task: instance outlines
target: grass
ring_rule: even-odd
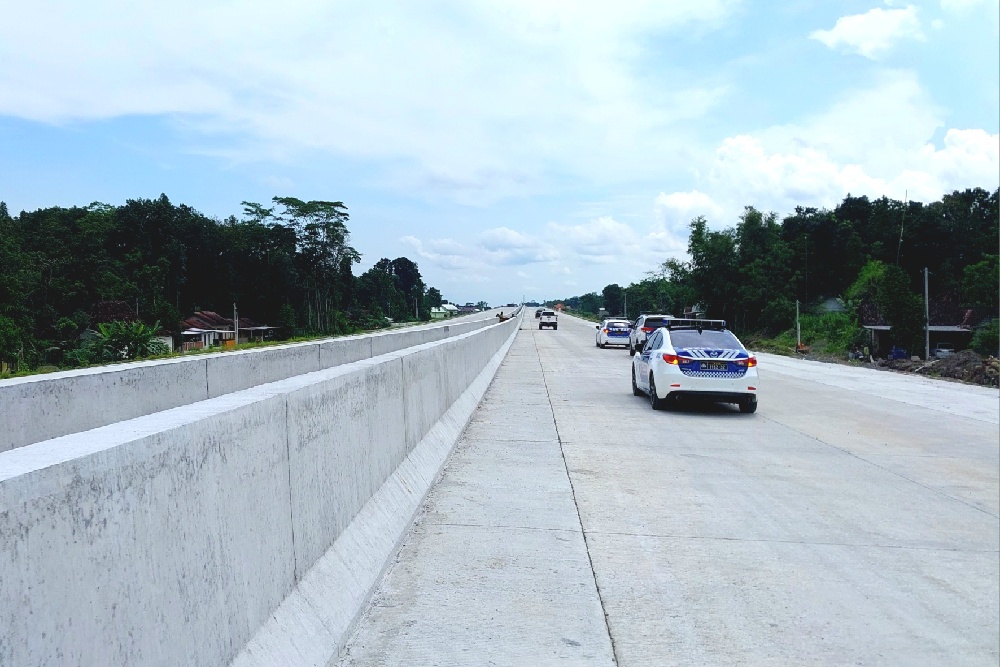
[[[800,320],[802,343],[810,348],[811,353],[822,355],[846,358],[853,345],[863,345],[865,341],[864,331],[851,316],[845,313],[827,313],[820,315],[801,315]],[[747,345],[757,350],[790,356],[795,355],[796,343],[796,329],[790,329],[768,338],[765,334],[750,334],[745,337]]]
[[[240,344],[230,348],[225,348],[220,346],[184,351],[176,351],[165,354],[120,361],[97,363],[75,366],[65,366],[43,365],[33,369],[14,372],[0,372],[0,380],[26,377],[62,371],[120,365],[138,362],[178,358],[199,355],[232,352],[321,340],[389,330],[386,327],[381,329],[359,330],[354,332],[342,334],[320,334],[294,337],[278,341],[257,341]],[[391,328],[400,328],[426,323],[424,322],[405,322]]]

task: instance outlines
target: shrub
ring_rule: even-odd
[[[167,346],[160,341],[155,340],[156,333],[159,328],[159,321],[152,326],[148,326],[141,322],[126,322],[118,320],[112,322],[99,324],[97,335],[88,345],[89,356],[95,360],[106,361],[119,361],[165,354],[168,350]]]
[[[994,319],[992,321],[976,330],[971,342],[971,348],[978,353],[984,356],[1000,356],[1000,320]]]

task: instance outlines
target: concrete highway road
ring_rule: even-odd
[[[628,351],[595,348],[593,324],[563,316],[558,331],[538,330],[529,308],[517,339],[500,371],[339,662],[344,665],[758,665],[781,666],[830,665],[998,665],[1000,637],[1000,523],[1000,402],[997,391],[882,372],[761,355],[760,409],[749,416],[726,404],[653,412],[645,399],[631,396]]]

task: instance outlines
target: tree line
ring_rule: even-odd
[[[81,333],[100,330],[98,325],[128,320],[148,334],[154,326],[176,335],[183,318],[198,310],[212,310],[229,317],[236,302],[240,316],[278,327],[280,336],[341,334],[386,326],[386,317],[397,321],[429,319],[430,308],[441,305],[441,292],[424,284],[417,264],[405,257],[382,259],[358,277],[352,271],[362,256],[350,244],[348,208],[341,202],[300,200],[292,197],[275,197],[268,205],[244,201],[242,214],[218,220],[162,196],[156,199],[133,199],[118,207],[98,202],[84,207],[52,207],[12,216],[0,201],[0,360],[24,370],[44,365],[71,366],[91,361],[81,346]]]
[[[985,347],[996,355],[995,334],[1000,289],[998,192],[976,188],[953,192],[930,204],[849,195],[833,210],[799,207],[779,221],[778,215],[747,206],[735,226],[713,231],[704,216],[691,220],[687,260],[668,259],[644,279],[624,287],[611,283],[602,290],[562,300],[567,305],[595,315],[602,306],[612,315],[625,315],[626,301],[628,313],[658,312],[682,316],[686,307],[693,307],[707,318],[724,319],[742,336],[776,336],[794,326],[797,301],[804,312],[819,312],[818,305],[831,298],[839,298],[845,312],[826,317],[829,337],[841,347],[862,342],[861,319],[876,319],[890,325],[892,342],[908,349],[923,349],[923,270],[928,268],[930,301],[940,306],[973,310],[976,322],[995,332],[987,335]]]

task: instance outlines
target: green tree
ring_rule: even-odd
[[[5,366],[17,371],[20,361],[24,355],[24,346],[23,333],[11,318],[0,315],[0,371]]]
[[[430,308],[434,308],[441,307],[442,303],[442,296],[439,290],[434,287],[429,287],[425,295],[425,308],[429,311]]]
[[[608,313],[612,315],[621,315],[624,311],[624,290],[619,284],[609,284],[602,289],[603,304]]]
[[[306,328],[325,333],[337,333],[341,328],[338,312],[349,303],[348,297],[353,286],[352,265],[360,260],[360,254],[348,244],[349,236],[346,223],[349,218],[346,207],[342,202],[320,201],[304,201],[290,197],[274,197],[272,201],[282,210],[275,217],[296,232],[298,274],[302,284]]]
[[[910,349],[915,349],[915,344],[922,338],[923,316],[922,299],[910,289],[910,280],[900,267],[873,259],[865,265],[854,284],[849,288],[846,294],[847,298],[860,306],[866,302],[872,303],[884,317],[887,324],[891,327],[890,338],[893,344]]]
[[[962,282],[962,291],[964,303],[969,306],[982,308],[996,314],[1000,305],[1000,254],[986,255],[982,261],[964,267]]]

